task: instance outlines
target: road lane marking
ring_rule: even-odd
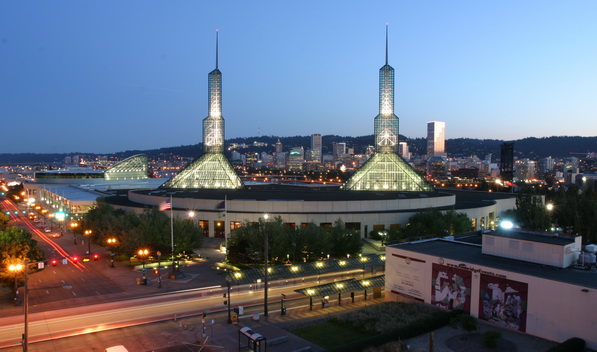
[[[77,296],[75,292],[73,290],[72,293],[74,296]]]

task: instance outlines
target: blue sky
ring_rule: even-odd
[[[378,111],[378,69],[384,64],[385,24],[389,23],[390,64],[396,71],[395,110],[400,119],[400,133],[408,137],[425,137],[427,120],[445,121],[447,138],[513,139],[562,135],[596,136],[597,104],[597,1],[472,1],[350,1],[133,1],[29,1],[5,0],[0,2],[0,115],[3,127],[0,137],[0,153],[37,152],[88,152],[105,153],[201,143],[201,120],[207,116],[207,75],[214,67],[215,29],[220,33],[220,69],[223,75],[223,109],[227,138],[266,135],[289,136],[317,133],[357,136],[373,133],[373,119]]]

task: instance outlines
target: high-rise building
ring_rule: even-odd
[[[275,151],[276,153],[280,153],[283,152],[283,145],[280,140],[279,138],[275,144]]]
[[[312,134],[311,137],[311,161],[317,162],[321,162],[322,150],[322,138],[321,134]]]
[[[224,119],[222,115],[222,76],[221,72],[218,68],[218,33],[216,30],[216,68],[208,74],[208,98],[209,104],[208,111],[208,115],[203,121],[203,155],[165,183],[162,187],[169,188],[219,189],[237,189],[243,187],[243,183],[224,154]]]
[[[501,143],[501,151],[499,168],[500,170],[500,176],[503,181],[512,181],[514,176],[514,142],[508,143]]]
[[[374,120],[374,132],[376,153],[346,181],[342,188],[347,190],[368,191],[386,190],[391,191],[433,191],[432,187],[403,159],[398,154],[399,119],[394,113],[394,70],[388,63],[388,33],[386,25],[386,40],[385,63],[379,71],[379,113]]]
[[[301,146],[297,147],[292,147],[289,154],[288,159],[288,169],[291,170],[301,170],[303,169],[304,157],[304,148]]]
[[[411,156],[410,155],[408,144],[405,142],[399,142],[399,146],[398,151],[399,155],[405,159],[405,160],[409,160]]]
[[[438,156],[446,156],[445,147],[445,122],[437,121],[431,121],[427,123],[427,157]]]
[[[332,151],[333,157],[335,162],[343,160],[346,156],[346,143],[344,142],[335,142],[333,143],[332,144]]]

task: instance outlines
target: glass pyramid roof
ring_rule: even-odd
[[[196,160],[165,183],[162,187],[167,188],[174,188],[209,189],[239,189],[244,187],[243,183],[224,154],[218,153],[207,153]]]
[[[342,187],[343,190],[366,191],[395,191],[420,192],[433,191],[433,188],[403,159],[397,153],[376,153],[358,170],[350,177]]]

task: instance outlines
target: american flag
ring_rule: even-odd
[[[166,200],[160,203],[159,208],[160,212],[161,211],[167,210],[172,208],[171,200],[169,199]]]
[[[219,203],[218,204],[216,208],[217,209],[225,209],[226,202],[224,201],[223,201]]]

